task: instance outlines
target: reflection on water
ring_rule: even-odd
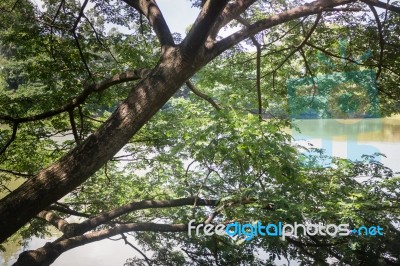
[[[398,142],[400,142],[400,116],[388,118],[355,119],[319,119],[299,120],[295,120],[294,124],[299,127],[301,133],[293,132],[293,135],[298,136],[302,136],[311,138],[328,139],[333,138],[345,140],[352,139],[362,141]]]
[[[363,154],[371,155],[375,153],[381,153],[387,156],[379,156],[377,159],[395,171],[400,171],[400,166],[396,160],[399,155],[400,145],[400,115],[387,118],[355,119],[320,119],[298,120],[293,121],[294,125],[298,127],[299,131],[293,130],[291,132],[296,141],[304,145],[306,141],[312,144],[317,148],[323,148],[327,155],[334,156],[356,160],[360,159]]]

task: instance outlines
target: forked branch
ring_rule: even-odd
[[[207,0],[203,7],[194,24],[186,37],[183,42],[184,52],[192,54],[197,52],[204,44],[211,32],[212,27],[216,23],[222,12],[229,0]]]

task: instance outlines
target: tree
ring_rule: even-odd
[[[43,223],[31,219],[37,216],[57,226],[64,234],[62,238],[38,250],[21,254],[19,265],[45,265],[51,263],[65,250],[110,236],[135,231],[178,232],[187,230],[185,223],[190,215],[198,219],[209,214],[210,222],[223,211],[225,218],[240,219],[256,218],[255,210],[275,210],[274,204],[295,212],[291,215],[274,212],[273,217],[291,221],[321,218],[331,222],[346,218],[361,224],[368,220],[388,226],[392,232],[388,238],[375,242],[369,239],[356,242],[353,254],[345,249],[349,243],[323,242],[319,239],[290,240],[286,243],[263,241],[239,247],[248,252],[256,246],[264,247],[273,255],[284,255],[321,262],[332,257],[352,263],[376,259],[396,263],[399,256],[395,248],[384,247],[386,242],[392,243],[398,232],[391,224],[395,213],[390,206],[398,204],[394,198],[397,181],[390,171],[372,160],[359,163],[336,160],[337,168],[310,169],[282,131],[287,121],[264,121],[267,103],[272,102],[269,111],[287,108],[280,99],[285,91],[284,78],[291,71],[302,72],[299,62],[293,59],[292,64],[285,64],[297,53],[301,55],[307,74],[325,73],[324,67],[313,68],[308,62],[318,51],[333,58],[340,57],[331,52],[335,45],[331,33],[354,37],[351,53],[356,55],[370,45],[374,55],[363,65],[355,67],[376,68],[386,115],[396,111],[398,72],[398,40],[387,32],[398,32],[398,6],[377,1],[320,0],[305,4],[299,1],[286,1],[270,3],[242,0],[232,2],[211,0],[193,3],[201,9],[198,17],[183,40],[171,33],[155,1],[93,1],[90,9],[86,0],[81,6],[71,1],[44,1],[45,9],[41,11],[29,2],[21,1],[3,3],[1,38],[3,88],[1,103],[8,106],[0,116],[6,126],[1,129],[1,134],[8,137],[1,150],[2,177],[5,181],[15,176],[26,178],[25,182],[0,201],[1,224],[0,241],[4,241],[31,220],[30,232],[43,233]],[[232,255],[232,243],[225,244],[226,251],[219,254],[219,243],[225,239],[201,240],[186,240],[182,237],[168,235],[169,242],[187,243],[186,255],[195,261],[200,245],[215,250],[215,254],[203,254],[204,258],[213,257],[216,262],[227,263],[237,260],[252,263],[253,255],[237,257]],[[125,146],[136,162],[129,166],[149,173],[129,178],[113,163],[114,155]],[[174,223],[146,223],[134,215],[131,211],[161,207],[168,208],[191,205],[215,207],[210,215],[210,209],[195,209],[193,214],[184,209],[146,212],[141,216],[151,220],[157,217]],[[142,234],[143,242],[160,251],[155,259],[145,258],[147,263],[167,260],[184,261],[182,255],[157,246],[155,239],[161,236]],[[106,35],[104,25],[109,22],[130,27],[138,32],[132,36],[113,31]],[[253,59],[249,52],[236,46],[247,38],[257,51],[255,73],[248,72]],[[363,172],[374,173],[383,180],[362,185],[354,181],[354,177]],[[231,23],[243,25],[242,29],[223,39],[218,36],[219,29]],[[82,224],[68,224],[63,218],[66,214],[88,217]],[[262,74],[272,76],[271,90],[262,94]],[[60,144],[53,137],[71,132],[74,140]],[[211,107],[188,97],[188,90],[211,103]],[[151,198],[155,201],[130,202],[123,196],[125,191],[135,199]],[[222,62],[242,62],[234,69],[221,69]],[[297,206],[285,198],[290,196],[305,203]],[[385,212],[371,209],[378,199]],[[176,93],[184,83],[187,87],[181,98]],[[365,246],[375,250],[372,256],[364,252]],[[364,38],[381,40],[368,45]],[[350,214],[355,207],[363,216]],[[385,12],[379,14],[374,7],[385,8]],[[67,204],[58,201],[68,194]],[[191,159],[195,170],[185,165]],[[325,252],[317,252],[315,248],[325,247]],[[370,8],[373,20],[365,10],[366,7]],[[352,62],[354,57],[345,57],[345,61]],[[322,38],[318,41],[310,38],[316,35]],[[105,229],[84,234],[99,227]],[[145,24],[142,17],[146,17],[150,25]],[[90,205],[97,198],[102,200]]]

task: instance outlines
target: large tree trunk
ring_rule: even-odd
[[[0,201],[0,243],[4,241],[30,220],[34,216],[49,205],[63,197],[90,177],[118,152],[141,127],[150,119],[200,66],[196,67],[184,60],[179,49],[171,47],[164,52],[158,65],[140,82],[133,88],[128,98],[124,101],[107,121],[93,134],[57,162],[27,181],[14,191]]]

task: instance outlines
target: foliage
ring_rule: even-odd
[[[302,265],[335,263],[353,265],[399,263],[399,178],[371,155],[364,156],[362,162],[330,157],[331,165],[320,165],[321,159],[327,159],[322,151],[296,145],[288,132],[290,111],[287,101],[287,80],[344,72],[375,70],[379,90],[381,115],[388,116],[398,112],[399,88],[399,15],[393,12],[380,12],[379,16],[383,22],[384,54],[376,39],[380,38],[374,17],[369,12],[326,12],[311,38],[303,43],[315,21],[315,16],[296,19],[257,34],[253,37],[261,46],[261,96],[256,91],[256,57],[251,39],[226,51],[191,78],[197,89],[210,96],[220,111],[184,86],[170,100],[126,145],[123,150],[84,183],[69,193],[62,201],[49,207],[61,205],[85,217],[92,217],[134,201],[147,200],[166,200],[190,197],[219,200],[218,206],[184,206],[165,208],[150,208],[132,211],[99,226],[95,230],[114,228],[117,224],[158,222],[173,224],[186,224],[193,219],[200,224],[211,216],[214,224],[236,221],[249,222],[323,223],[330,224],[349,223],[352,228],[367,225],[379,225],[385,229],[384,237],[353,236],[328,238],[319,236],[304,236],[283,241],[279,238],[256,238],[251,241],[223,236],[188,238],[187,232],[131,232],[143,251],[149,251],[152,256],[128,259],[127,265],[273,265],[284,259],[301,261]],[[9,11],[0,13],[0,102],[2,117],[30,117],[55,110],[82,94],[89,85],[99,83],[106,78],[130,69],[153,68],[162,52],[157,37],[138,12],[133,13],[128,5],[113,1],[93,1],[76,28],[70,29],[75,23],[81,7],[78,1],[44,1],[41,8],[28,1],[19,0],[13,8],[14,1],[2,1],[0,9]],[[0,157],[0,193],[9,194],[8,184],[13,180],[27,180],[59,159],[98,129],[130,92],[135,81],[130,81],[90,95],[81,103],[56,115],[18,124],[18,136]],[[248,22],[253,23],[271,14],[299,5],[300,1],[257,1],[243,16]],[[44,236],[50,230],[43,221],[36,219],[18,232],[25,241],[33,236]],[[12,136],[15,123],[7,119],[0,127],[1,146]],[[72,214],[52,209],[59,217],[66,219]],[[344,52],[339,40],[348,40],[348,47]],[[316,151],[307,157],[301,152],[305,149]],[[362,57],[366,51],[371,51],[360,63],[355,60]],[[262,114],[258,114],[259,96],[262,102]],[[194,6],[201,7],[204,1],[193,1]],[[232,22],[229,27],[239,26],[239,22]],[[181,41],[179,35],[174,34],[176,42]]]

